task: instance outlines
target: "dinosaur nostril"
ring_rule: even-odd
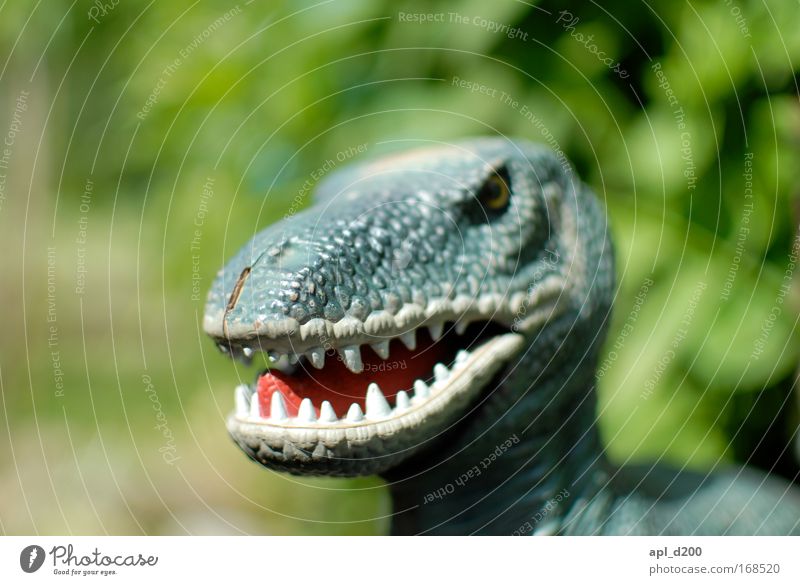
[[[275,256],[271,256],[272,264],[278,267],[281,271],[292,272],[298,271],[309,264],[310,254],[308,250],[298,246],[294,246],[290,243],[282,244],[279,254]]]
[[[288,250],[291,248],[291,241],[284,238],[275,244],[268,248],[267,247],[265,254],[269,263],[273,264],[277,264]]]

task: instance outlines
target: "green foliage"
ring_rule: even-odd
[[[23,87],[32,87],[48,121],[42,206],[30,216],[48,237],[53,216],[58,250],[62,334],[83,342],[61,346],[69,389],[62,402],[47,400],[52,370],[45,351],[30,366],[38,420],[57,438],[66,419],[81,450],[100,442],[114,464],[97,457],[98,478],[113,468],[121,499],[107,504],[119,513],[111,528],[124,531],[376,532],[385,526],[386,501],[375,480],[308,482],[264,472],[247,463],[226,441],[223,422],[237,374],[248,382],[254,372],[235,369],[199,332],[202,304],[192,287],[206,288],[225,259],[260,228],[280,218],[293,204],[315,168],[351,147],[367,143],[369,155],[403,147],[405,139],[447,140],[463,136],[502,133],[561,147],[607,206],[618,255],[619,295],[605,355],[616,352],[601,380],[602,427],[615,459],[661,457],[703,468],[732,456],[720,416],[734,393],[757,393],[787,381],[798,363],[797,323],[800,301],[795,273],[786,274],[798,223],[800,112],[796,86],[800,55],[797,2],[720,1],[648,4],[523,2],[271,2],[244,4],[122,1],[97,23],[86,17],[92,2],[51,1],[37,11],[16,2],[5,4],[0,26],[1,53],[13,55],[4,82],[10,99]],[[87,177],[96,183],[91,215],[89,283],[82,300],[69,293],[74,279],[74,233]],[[140,387],[143,371],[151,375],[185,461],[180,474],[162,463],[150,405]],[[2,365],[5,389],[29,387],[21,350],[14,344]],[[5,399],[14,417],[34,437],[32,402],[23,392]],[[623,343],[615,348],[645,280],[653,281]],[[39,313],[27,322],[33,340],[44,340],[44,309],[30,296]],[[68,505],[63,517],[40,518],[39,530],[65,530],[72,517]],[[443,13],[445,22],[402,22],[399,13]],[[203,503],[220,512],[206,523],[192,523]],[[453,81],[482,83],[488,92],[470,92]],[[514,39],[490,26],[504,23],[521,31]],[[210,177],[214,197],[201,197]],[[132,496],[145,483],[149,498]],[[10,529],[31,531],[23,519]],[[33,83],[30,71],[45,54]],[[74,457],[65,445],[58,456]]]

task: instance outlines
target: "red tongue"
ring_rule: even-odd
[[[396,394],[402,390],[410,391],[416,379],[429,377],[435,364],[441,360],[445,348],[441,343],[435,345],[425,336],[419,335],[420,346],[414,351],[409,350],[397,340],[391,342],[389,359],[383,360],[367,345],[361,346],[364,369],[360,374],[353,373],[345,367],[339,356],[326,355],[326,361],[323,369],[318,370],[309,365],[299,366],[295,373],[288,375],[276,369],[271,370],[259,377],[257,387],[261,416],[269,417],[273,391],[279,390],[285,399],[287,414],[291,417],[296,417],[302,398],[310,398],[318,416],[322,400],[328,400],[339,417],[345,416],[352,403],[358,403],[363,411],[365,407],[365,395],[368,384],[373,382],[378,384],[389,403],[393,405]]]

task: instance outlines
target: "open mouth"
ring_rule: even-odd
[[[496,355],[503,345],[508,351],[511,340],[520,336],[493,322],[474,322],[467,327],[455,322],[445,329],[445,324],[417,328],[393,338],[368,340],[363,344],[325,351],[320,347],[299,355],[269,352],[274,366],[259,374],[254,385],[240,385],[236,390],[236,418],[243,422],[298,427],[324,427],[349,426],[387,420],[414,412],[420,412],[436,398],[444,399],[449,391],[473,385],[468,376],[477,374],[485,354]]]
[[[364,322],[311,320],[304,324],[288,322],[259,323],[257,329],[234,339],[217,337],[221,350],[248,363],[257,351],[266,352],[272,365],[258,374],[253,384],[240,384],[235,390],[235,409],[226,422],[228,431],[239,446],[252,458],[266,466],[299,474],[360,475],[382,473],[452,426],[469,412],[499,373],[519,358],[527,344],[526,335],[560,312],[561,283],[555,280],[532,291],[513,295],[511,300],[489,296],[430,303],[426,308],[407,306],[395,315],[372,314]]]

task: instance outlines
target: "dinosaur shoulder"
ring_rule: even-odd
[[[784,480],[747,468],[732,468],[706,475],[690,471],[680,471],[665,467],[651,467],[640,466],[623,469],[615,480],[616,504],[604,527],[604,533],[700,535],[800,535],[800,489]]]

